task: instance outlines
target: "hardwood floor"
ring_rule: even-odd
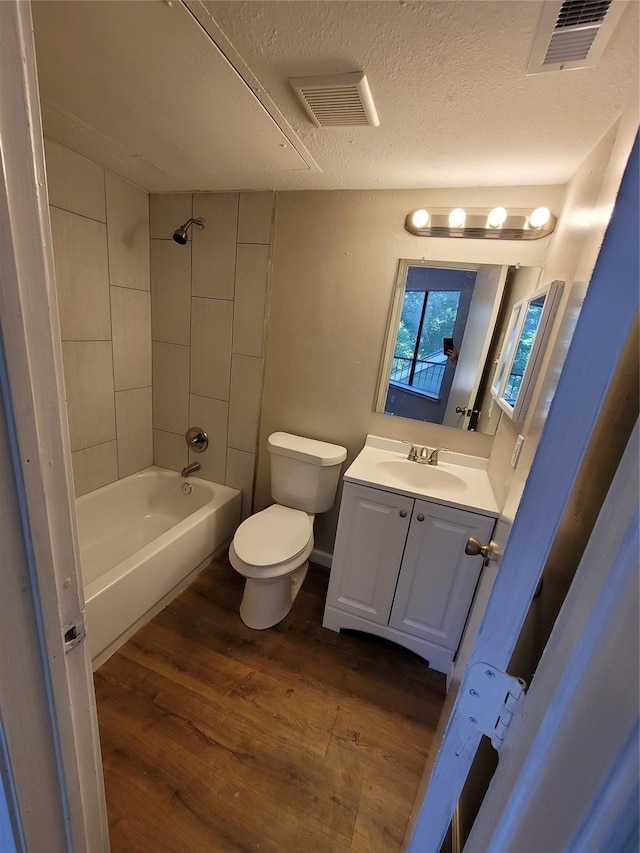
[[[95,673],[95,680],[111,838],[112,853],[223,853],[227,851],[258,851],[262,853],[389,853],[398,852],[444,697],[444,678],[408,651],[370,636],[331,632],[321,627],[328,572],[312,567],[290,614],[276,627],[262,632],[245,628],[238,614],[243,582],[224,559],[213,563],[189,589],[144,627]]]

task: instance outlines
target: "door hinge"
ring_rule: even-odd
[[[65,655],[71,651],[71,650],[84,641],[86,634],[83,616],[79,616],[75,621],[65,624],[62,629],[63,631]]]
[[[494,748],[499,750],[503,742],[506,731],[509,725],[518,702],[523,698],[526,684],[521,678],[513,677],[486,663],[480,662],[471,666],[464,680],[459,701],[459,711],[472,726],[489,737]]]

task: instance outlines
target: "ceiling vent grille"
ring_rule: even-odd
[[[561,9],[556,22],[556,29],[567,27],[574,27],[589,24],[601,24],[611,3],[611,0],[567,0],[562,5]]]
[[[289,82],[296,93],[312,122],[319,127],[377,126],[380,124],[366,76],[362,71],[352,73],[324,76],[290,78]]]
[[[594,66],[602,54],[627,4],[624,0],[564,0],[564,2],[545,2],[528,69],[528,74],[590,67]]]

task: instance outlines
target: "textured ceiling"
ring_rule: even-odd
[[[33,3],[45,134],[153,191],[248,189],[368,189],[565,183],[621,112],[638,79],[638,2],[632,1],[596,68],[526,76],[526,69],[543,3],[526,0],[353,0],[267,0],[209,0],[126,2],[46,2]],[[288,77],[349,72],[365,70],[380,118],[380,127],[317,128],[310,123],[288,83]]]

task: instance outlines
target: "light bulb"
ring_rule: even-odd
[[[452,228],[463,228],[466,220],[466,214],[464,210],[460,208],[455,208],[449,215],[449,226]]]
[[[531,228],[536,229],[543,227],[549,220],[551,214],[548,208],[544,207],[539,207],[532,212],[529,218],[529,224]]]
[[[507,216],[507,212],[505,208],[501,207],[496,207],[489,213],[487,221],[488,226],[494,228],[500,228],[506,220]]]
[[[418,209],[412,213],[411,218],[412,223],[414,227],[419,228],[423,228],[429,223],[430,216],[428,211],[424,209]]]

